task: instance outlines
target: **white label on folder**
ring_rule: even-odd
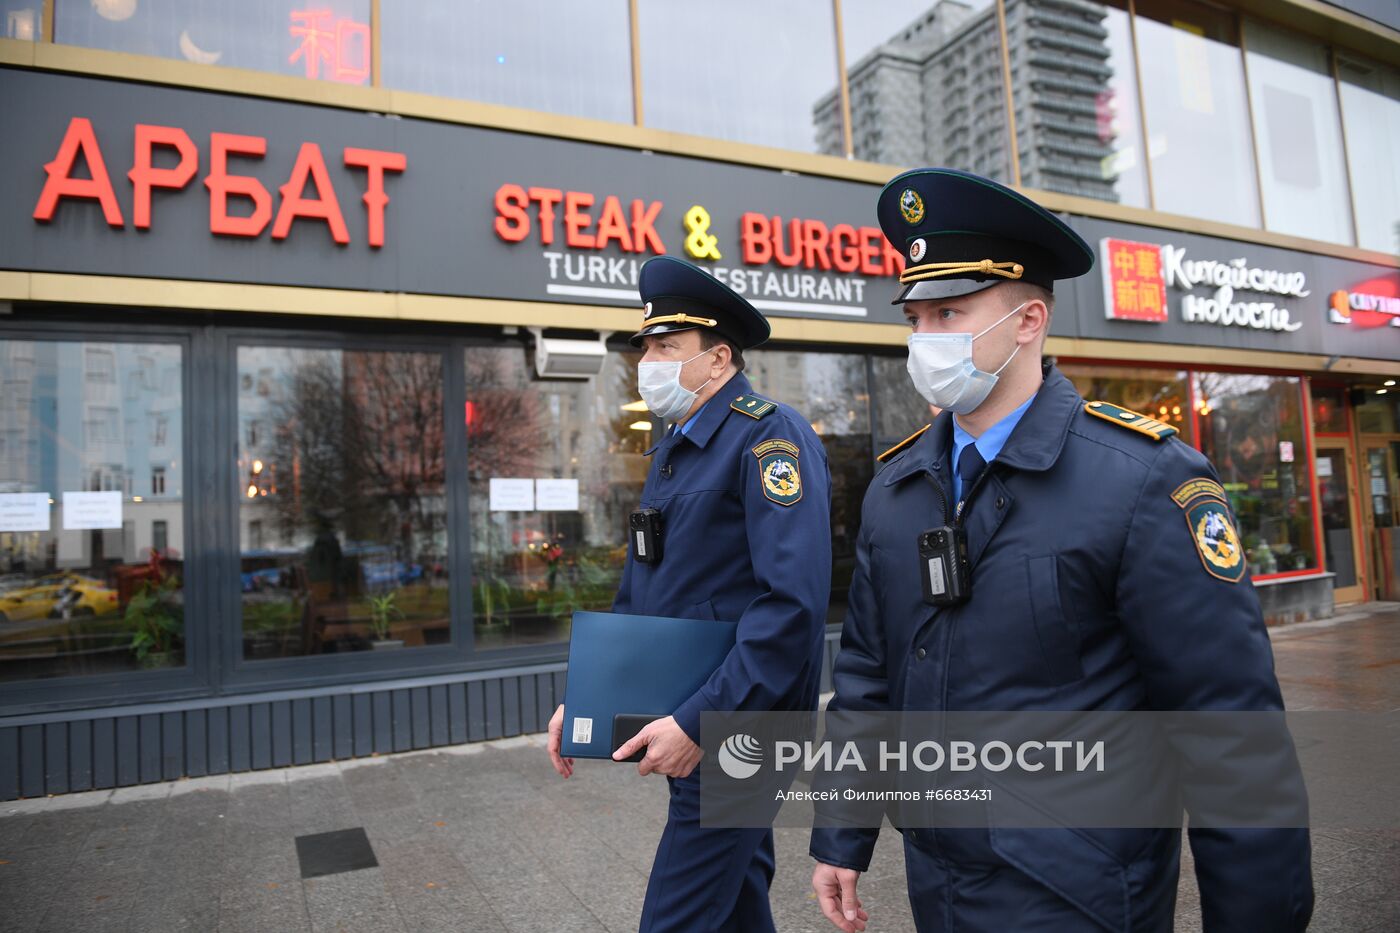
[[[574,719],[573,728],[572,741],[579,744],[591,744],[592,720],[591,718],[578,717]]]

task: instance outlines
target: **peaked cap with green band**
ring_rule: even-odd
[[[878,198],[877,215],[884,236],[905,257],[905,269],[900,279],[903,288],[893,304],[914,300],[939,300],[971,294],[1011,280],[1052,288],[1055,280],[1073,278],[1089,272],[1095,257],[1089,245],[1057,216],[1014,190],[977,175],[948,168],[920,168],[901,173],[887,184]]]

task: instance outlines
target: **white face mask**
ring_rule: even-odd
[[[641,362],[638,366],[638,386],[640,395],[650,411],[665,421],[673,421],[685,415],[697,399],[699,390],[713,380],[708,380],[694,390],[686,389],[680,382],[682,366],[718,348],[713,347],[683,361]]]
[[[1021,310],[1024,302],[978,334],[962,333],[939,333],[911,334],[908,340],[909,350],[908,371],[916,389],[931,405],[960,414],[968,414],[980,406],[995,386],[999,374],[1011,361],[1019,350],[1019,343],[1005,363],[991,374],[975,368],[972,358],[972,345],[975,340],[998,326]]]

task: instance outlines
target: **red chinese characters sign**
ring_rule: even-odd
[[[370,78],[371,33],[369,25],[349,18],[336,17],[330,8],[309,8],[290,12],[290,36],[298,43],[288,60],[289,64],[302,64],[308,79],[324,78],[342,83],[363,84]]]
[[[1110,319],[1158,323],[1168,320],[1165,287],[1160,245],[1105,238],[1100,243],[1101,263],[1105,297],[1106,316]]]

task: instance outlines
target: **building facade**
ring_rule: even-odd
[[[656,423],[635,389],[636,271],[649,255],[677,254],[705,266],[771,316],[774,341],[745,356],[756,388],[798,406],[822,436],[833,469],[833,572],[828,664],[844,613],[861,498],[882,451],[929,419],[905,376],[905,324],[890,303],[904,259],[882,240],[872,211],[880,184],[907,165],[945,163],[1017,184],[1064,217],[1099,253],[1094,273],[1060,286],[1047,350],[1083,392],[1167,421],[1215,462],[1239,520],[1252,578],[1272,623],[1324,617],[1342,603],[1400,596],[1400,76],[1400,23],[1362,5],[1024,0],[912,3],[894,20],[874,20],[871,3],[812,1],[804,18],[734,1],[701,13],[647,0],[485,6],[257,0],[258,16],[231,16],[214,0],[0,0],[0,124],[9,130],[0,158],[0,476],[0,799],[429,747],[539,730],[562,696],[571,612],[610,606]]]

